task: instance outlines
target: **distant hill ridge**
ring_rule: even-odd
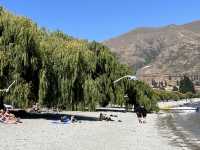
[[[144,27],[136,29],[126,33],[119,36],[103,42],[107,46],[118,56],[120,61],[127,64],[135,69],[139,72],[144,74],[163,73],[195,73],[193,74],[200,72],[200,21],[195,21],[190,23],[182,25],[174,25],[174,24],[162,27],[156,28],[144,28]]]

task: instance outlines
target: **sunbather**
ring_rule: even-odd
[[[109,121],[113,121],[110,116],[108,116],[105,114],[100,113],[99,119],[100,121],[104,120]]]
[[[0,110],[0,122],[4,122],[5,121],[4,112],[3,110]]]
[[[9,124],[22,123],[19,118],[16,118],[14,114],[11,114],[7,109],[6,113],[5,111],[1,111],[0,118],[1,122]]]

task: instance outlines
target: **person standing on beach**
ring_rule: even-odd
[[[146,123],[147,110],[146,109],[144,106],[137,106],[135,110],[139,123]]]
[[[135,110],[139,123],[142,123],[142,110],[140,106],[137,106],[135,109]]]
[[[141,108],[142,118],[142,123],[146,123],[147,110],[146,109],[143,105]]]

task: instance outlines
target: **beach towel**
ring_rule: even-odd
[[[62,122],[59,120],[55,121],[53,121],[50,123],[57,124],[70,124],[72,122],[70,120]]]

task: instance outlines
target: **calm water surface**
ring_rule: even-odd
[[[168,138],[171,144],[173,144],[179,147],[183,147],[183,149],[200,150],[200,112],[188,112],[176,113],[170,112],[164,115],[162,113],[159,118],[158,125],[163,136]],[[191,106],[195,107],[200,106],[199,102],[195,104],[189,105],[186,106]]]

